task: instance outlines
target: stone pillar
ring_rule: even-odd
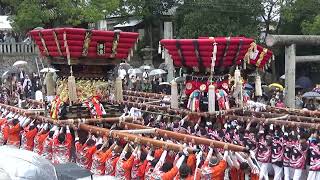
[[[146,48],[141,49],[142,54],[143,52],[143,58],[142,56],[143,62],[144,65],[148,65],[153,66],[153,51],[156,51],[148,46],[144,47]]]
[[[175,71],[173,64],[173,62],[170,56],[167,51],[163,52],[165,53],[165,63],[167,66],[168,73],[167,76],[167,82],[171,82],[173,80],[174,76],[174,69]],[[173,27],[172,22],[164,22],[164,39],[172,39],[173,37]]]
[[[285,89],[285,101],[286,105],[290,108],[295,108],[295,82],[296,64],[296,45],[294,44],[285,47]]]
[[[107,30],[107,21],[105,20],[101,20],[99,21],[98,22],[98,29],[101,30]]]

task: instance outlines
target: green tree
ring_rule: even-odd
[[[305,34],[307,35],[316,34],[320,34],[320,0],[291,0],[291,2],[286,5],[283,9],[281,13],[282,13],[282,22],[280,28],[280,34],[286,34],[301,35]],[[320,48],[315,46],[297,46],[297,55],[301,56],[302,55],[316,55],[320,53]],[[304,74],[310,71],[311,67],[313,68],[318,67],[320,68],[318,63],[305,63],[297,65],[297,77],[300,74],[306,75],[312,77],[312,74]],[[280,67],[285,67],[284,61],[280,62]],[[284,53],[281,58],[283,61]],[[284,52],[284,49],[281,50]]]
[[[139,18],[144,21],[143,22],[145,27],[145,45],[147,45],[151,47],[155,47],[157,43],[158,38],[162,38],[161,37],[155,37],[160,34],[155,35],[155,29],[159,29],[160,24],[163,17],[169,10],[173,8],[179,4],[179,0],[121,0],[119,10],[116,12],[126,19],[127,20],[128,15],[129,16],[133,16],[137,18]],[[153,39],[157,38],[157,40]]]
[[[209,0],[205,1],[199,0],[193,1],[185,1],[184,5],[179,8],[176,17],[176,28],[178,37],[183,38],[197,38],[200,36],[221,36],[240,35],[244,35],[253,37],[257,37],[259,30],[259,25],[261,21],[259,18],[262,13],[262,5],[261,0]]]
[[[306,20],[302,22],[302,31],[304,34],[315,35],[320,35],[320,14],[316,16],[312,21],[308,21]]]
[[[318,0],[296,0],[286,5],[283,10],[283,24],[281,28],[281,33],[284,34],[310,34],[315,33],[314,31],[314,27],[311,26],[317,26],[317,21],[319,21],[317,17],[320,13],[320,1]]]
[[[42,27],[49,28],[61,26],[75,26],[86,27],[87,23],[95,22],[99,20],[104,19],[106,14],[111,12],[117,8],[119,4],[119,0],[107,0],[109,1],[101,0],[12,0],[5,0],[13,9],[12,13],[11,18],[13,22],[13,26],[16,31],[22,32],[26,32],[36,27]]]

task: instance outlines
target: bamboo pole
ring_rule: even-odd
[[[228,143],[226,143],[219,141],[213,140],[206,138],[199,137],[186,134],[179,133],[161,129],[157,128],[155,128],[158,135],[162,137],[165,137],[173,139],[180,141],[191,142],[197,144],[201,144],[210,146],[213,145],[213,146],[218,148],[222,148],[234,151],[245,151],[246,149],[245,147]],[[148,127],[136,124],[124,122],[120,122],[120,124],[123,128],[130,129],[141,129],[146,128],[151,129],[153,127]]]
[[[161,99],[165,97],[165,95],[164,94],[150,93],[135,91],[126,90],[122,92],[124,93],[122,94],[126,95],[137,96],[149,98]]]
[[[155,146],[161,148],[170,149],[176,151],[180,151],[184,149],[184,146],[178,144],[167,142],[162,141],[137,135],[119,132],[115,131],[111,131],[111,130],[98,127],[85,124],[80,124],[79,127],[82,131],[83,130],[94,133],[100,136],[106,135],[107,136],[111,136],[114,138],[122,138],[128,141],[136,142],[137,140],[141,143],[150,146]],[[188,148],[189,153],[190,152],[192,152],[196,149],[191,148]]]
[[[254,122],[268,124],[282,125],[294,127],[301,127],[305,128],[312,129],[320,130],[320,124],[316,123],[311,123],[297,122],[282,120],[277,120],[277,118],[262,118],[248,117],[231,115],[227,115],[226,117],[225,115],[225,119],[230,120],[235,120],[249,122]]]

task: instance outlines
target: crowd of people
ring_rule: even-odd
[[[177,141],[171,137],[160,137],[156,134],[143,135],[151,138],[182,145],[184,147],[178,152],[171,150],[166,146],[156,147],[140,143],[138,138],[133,142],[113,137],[111,133],[103,137],[79,129],[75,126],[63,126],[57,120],[55,124],[36,121],[30,118],[18,115],[0,108],[0,145],[7,145],[35,152],[55,164],[73,162],[97,175],[115,176],[120,179],[182,179],[186,180],[197,179],[205,180],[209,179],[254,180],[270,179],[279,180],[298,180],[302,179],[313,180],[320,179],[320,156],[319,131],[315,129],[300,128],[293,125],[288,127],[277,124],[270,124],[245,122],[240,119],[227,120],[222,117],[212,119],[187,116],[178,120],[173,118],[142,112],[138,109],[125,110],[124,116],[139,116],[144,120],[140,123],[146,126],[163,129],[183,134],[191,135],[243,146],[247,149],[242,152],[229,151],[227,146],[220,148],[198,144],[191,142]],[[22,70],[19,74],[12,74],[4,84],[10,85],[3,87],[1,103],[18,105],[20,100],[27,98],[35,99],[36,91],[42,91],[38,76],[33,75],[30,79]],[[258,111],[266,105],[282,108],[286,106],[283,101],[285,94],[282,90],[276,88],[270,91],[268,96],[255,97],[254,89],[244,89],[244,93],[246,104],[252,107],[254,111]],[[163,93],[164,91],[159,87],[162,80],[161,76],[152,78],[146,77],[141,78],[132,76],[123,79],[124,89],[148,92]],[[297,93],[296,101],[298,107],[317,111],[317,106],[313,99],[303,99],[301,93]],[[224,110],[233,104],[225,97],[222,104],[217,97],[219,110]],[[117,124],[106,124],[102,125],[112,131],[123,129]],[[227,94],[232,99],[233,92],[229,92],[229,87],[222,86]],[[195,150],[188,152],[188,147]],[[261,103],[256,103],[250,100],[251,99]],[[198,101],[203,103],[204,99]],[[217,96],[221,94],[219,90]],[[251,106],[253,103],[256,107]]]
[[[30,99],[36,99],[36,92],[38,91],[42,92],[42,87],[40,81],[40,79],[37,74],[32,73],[30,77],[28,74],[27,74],[22,70],[21,69],[20,73],[13,73],[3,80],[1,92],[0,101],[2,103],[14,105],[19,105],[21,100]]]
[[[318,131],[310,129],[283,126],[274,124],[245,123],[239,120],[227,121],[209,121],[204,117],[195,122],[185,119],[172,121],[168,118],[156,117],[144,113],[142,123],[149,126],[221,141],[245,146],[249,149],[244,152],[234,152],[212,146],[197,145],[192,142],[180,142],[168,137],[160,138],[156,135],[148,135],[152,138],[183,145],[187,147],[192,147],[196,150],[192,152],[183,149],[179,152],[174,152],[165,146],[158,148],[148,145],[140,144],[138,139],[134,142],[128,142],[124,139],[116,139],[111,136],[99,137],[73,127],[38,122],[26,117],[16,115],[2,109],[0,125],[0,143],[10,145],[35,152],[54,163],[76,162],[80,166],[89,170],[96,175],[108,175],[123,179],[226,179],[269,179],[270,174],[276,180],[302,179],[315,180],[320,179],[320,152]],[[117,124],[110,125],[112,130],[118,130]],[[124,115],[133,116],[130,112]]]
[[[0,31],[0,43],[13,43],[20,42],[22,41],[26,43],[30,43],[32,39],[28,38],[24,40],[23,41],[23,37],[19,34],[11,31]]]

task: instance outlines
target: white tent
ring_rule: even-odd
[[[11,30],[12,29],[12,25],[11,27],[10,23],[8,19],[8,16],[0,16],[0,30]]]

